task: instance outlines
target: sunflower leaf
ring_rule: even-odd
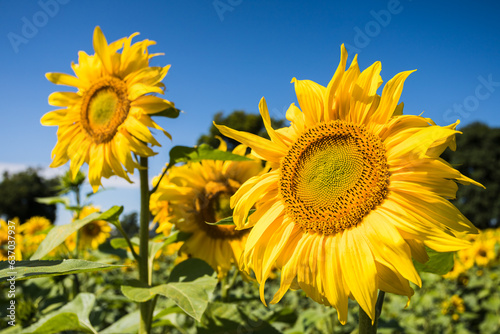
[[[181,111],[178,109],[174,107],[169,107],[157,113],[152,114],[150,115],[155,117],[158,116],[170,118],[177,118],[179,115]]]
[[[418,272],[427,272],[436,274],[440,275],[444,275],[453,269],[454,261],[454,256],[455,252],[437,252],[427,247],[426,246],[426,250],[429,257],[429,260],[423,264],[419,262],[414,260],[414,265]]]
[[[222,303],[218,302],[213,302],[208,306],[201,322],[197,324],[197,333],[202,334],[217,334],[234,333],[277,334],[281,333],[271,325],[267,319],[263,319],[254,315],[235,304]]]
[[[235,225],[234,221],[232,216],[231,216],[220,220],[214,223],[206,222],[205,223],[209,225]],[[250,209],[249,212],[248,216],[250,216],[252,214],[257,210],[255,209]],[[248,217],[247,216],[247,219],[248,221]]]
[[[185,162],[189,161],[194,162],[198,162],[204,160],[213,160],[236,161],[250,161],[251,159],[247,157],[228,152],[215,149],[205,143],[197,147],[177,146],[173,147],[170,151],[170,160],[169,165],[173,165],[179,162]]]
[[[129,246],[125,238],[114,238],[110,240],[110,242],[111,246],[115,249],[128,249],[129,247]],[[133,245],[139,247],[139,244],[132,242]]]
[[[87,333],[97,334],[97,331],[94,329],[89,320],[89,315],[95,302],[95,295],[88,293],[81,293],[70,302],[59,309],[48,314],[43,317],[36,323],[22,330],[22,334],[46,334],[59,333],[67,331],[75,331]]]
[[[184,232],[180,231],[176,231],[165,239],[163,247],[174,243],[185,241],[191,236],[191,233]]]
[[[13,277],[17,280],[24,280],[33,278],[55,276],[86,272],[101,271],[107,269],[112,269],[125,267],[121,265],[112,265],[76,259],[66,259],[64,260],[46,260],[24,261],[16,261],[16,262],[12,269],[8,261],[0,261],[0,281],[5,281]]]
[[[100,334],[105,334],[128,333],[137,333],[139,328],[139,324],[140,314],[139,310],[137,310],[124,316],[116,321],[111,325],[103,330],[98,333]]]
[[[131,300],[138,302],[143,302],[152,298],[156,295],[161,295],[169,298],[186,313],[199,322],[208,304],[210,297],[218,282],[213,270],[207,263],[199,259],[192,258],[182,262],[173,269],[169,278],[168,283],[152,287],[145,287],[139,282],[129,282],[128,285],[121,287],[122,293]]]
[[[69,207],[70,201],[68,197],[57,196],[53,196],[55,197],[39,197],[34,199],[39,203],[45,204],[48,205],[59,204],[63,204],[67,207],[68,205]]]
[[[39,246],[36,251],[30,259],[31,260],[38,260],[44,257],[54,249],[64,242],[64,240],[79,229],[91,222],[98,220],[113,221],[117,220],[119,215],[123,210],[123,206],[114,206],[103,213],[93,213],[84,218],[68,224],[55,226],[50,230],[46,237]]]

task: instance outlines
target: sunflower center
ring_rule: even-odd
[[[101,229],[99,225],[95,223],[89,223],[83,227],[83,231],[84,235],[92,237],[95,237],[99,235],[101,231]]]
[[[230,207],[230,198],[238,188],[221,182],[211,181],[206,184],[204,192],[197,201],[197,206],[201,215],[200,226],[210,237],[217,239],[235,239],[248,232],[245,230],[235,230],[234,225],[212,225],[206,224],[206,222],[213,223],[232,215],[232,210]]]
[[[334,234],[359,224],[366,215],[384,200],[387,193],[389,175],[384,146],[379,138],[367,132],[364,128],[339,120],[326,123],[321,123],[305,132],[292,146],[282,162],[280,182],[280,192],[285,203],[287,212],[304,230],[326,234]]]
[[[127,118],[130,107],[130,102],[128,99],[127,85],[121,80],[114,77],[107,76],[102,78],[91,86],[83,95],[81,110],[81,122],[83,127],[87,133],[93,140],[97,144],[109,142],[115,135],[119,127]]]

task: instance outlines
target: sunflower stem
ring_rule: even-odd
[[[372,320],[360,306],[359,309],[359,334],[376,334],[377,332],[378,320],[380,316],[382,308],[385,292],[380,291],[377,299],[375,310],[375,318],[372,325]]]
[[[148,162],[147,157],[140,157],[140,167],[139,171],[140,175],[140,188],[141,200],[140,223],[139,238],[140,236],[139,255],[139,259],[138,263],[139,271],[139,279],[144,285],[150,287],[151,279],[149,276],[148,260],[149,242],[149,199]],[[140,303],[139,302],[140,314],[139,334],[146,334],[150,332],[153,311],[152,306],[152,301]]]
[[[159,186],[161,181],[166,174],[168,170],[169,170],[171,166],[174,166],[170,164],[168,164],[164,170],[163,170],[161,175],[156,184],[153,188],[149,193],[151,195],[157,190]]]
[[[225,303],[227,303],[229,301],[229,297],[228,293],[229,289],[229,278],[227,274],[223,277],[223,278],[220,283],[221,285],[221,300]]]
[[[121,225],[122,224],[113,224],[122,235],[126,241],[133,256],[136,261],[139,261],[140,257],[139,256],[135,251],[134,247],[125,231],[123,229]]]

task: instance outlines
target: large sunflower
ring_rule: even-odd
[[[401,72],[386,84],[380,97],[376,92],[382,82],[380,61],[360,73],[356,56],[346,71],[347,52],[342,45],[340,63],[327,88],[309,80],[293,80],[300,108],[292,104],[286,114],[291,126],[277,130],[271,129],[269,112],[263,98],[258,107],[271,140],[222,126],[217,126],[222,133],[251,147],[256,156],[268,161],[272,167],[270,172],[246,181],[230,200],[235,209],[234,219],[238,229],[252,227],[241,260],[241,266],[247,270],[253,269],[259,283],[263,303],[264,285],[274,264],[282,271],[280,287],[271,302],[277,303],[287,290],[301,288],[315,301],[336,307],[341,324],[346,322],[348,297],[354,298],[370,317],[374,320],[377,289],[410,297],[413,293],[409,281],[421,286],[421,280],[412,263],[412,258],[424,263],[427,259],[425,245],[439,252],[452,251],[467,247],[469,243],[456,237],[461,232],[477,233],[476,228],[447,200],[455,197],[458,183],[480,185],[461,174],[438,156],[448,147],[455,149],[456,123],[445,127],[437,126],[428,118],[402,114],[403,105],[398,103],[405,80],[412,71]],[[245,222],[249,209],[257,203],[257,211]]]
[[[101,177],[119,176],[131,182],[127,173],[133,174],[134,169],[139,167],[138,162],[133,159],[131,152],[140,156],[147,157],[156,154],[147,144],[160,146],[148,127],[162,130],[166,135],[171,137],[151,119],[150,115],[154,114],[173,106],[172,103],[149,93],[163,94],[165,86],[160,82],[166,75],[170,65],[163,67],[149,67],[149,59],[158,54],[149,54],[148,47],[156,42],[147,40],[131,44],[132,38],[139,33],[135,33],[127,38],[123,38],[108,45],[100,27],[95,27],[93,42],[95,55],[88,55],[80,50],[78,64],[71,64],[76,77],[62,73],[47,73],[46,78],[56,84],[79,88],[77,92],[55,92],[49,96],[49,104],[64,108],[49,112],[42,117],[41,124],[48,126],[58,126],[58,142],[53,150],[51,167],[58,167],[71,160],[70,169],[74,178],[84,162],[89,164],[89,181],[95,192],[101,184]]]
[[[232,215],[230,207],[230,198],[244,182],[262,172],[263,168],[260,160],[246,161],[220,161],[202,160],[204,161],[172,167],[167,175],[162,179],[156,192],[151,196],[150,207],[155,219],[159,224],[157,232],[169,233],[173,223],[181,231],[192,233],[191,237],[181,246],[180,253],[204,260],[216,270],[220,278],[225,276],[233,263],[237,263],[249,231],[237,231],[234,226],[226,225],[210,225],[205,222],[213,223]],[[234,154],[244,155],[246,147],[241,145],[232,150]],[[220,150],[226,150],[226,144],[221,141]],[[158,177],[152,183],[157,185]]]

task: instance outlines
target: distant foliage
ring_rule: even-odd
[[[214,115],[214,122],[217,124],[225,125],[233,129],[252,133],[262,137],[269,138],[267,133],[261,115],[249,113],[241,110],[236,110],[224,118],[223,112],[219,112]],[[212,123],[208,134],[204,134],[200,136],[197,142],[198,146],[203,143],[208,144],[215,148],[219,147],[219,140],[215,138],[216,135],[222,137],[227,143],[228,151],[231,151],[240,143],[231,138],[229,138],[221,134],[217,128]],[[285,126],[285,120],[281,120],[271,119],[272,125],[274,129],[280,128]]]
[[[56,216],[56,205],[48,205],[36,202],[35,198],[40,197],[48,197],[55,196],[58,192],[57,188],[59,184],[58,178],[46,179],[42,177],[37,169],[30,168],[26,169],[28,170],[13,174],[5,172],[0,183],[0,217],[11,219],[18,217],[22,223],[33,216],[42,216],[54,223]]]
[[[445,159],[457,168],[460,172],[484,185],[487,189],[471,186],[460,186],[457,195],[457,199],[452,202],[469,219],[479,228],[497,227],[500,223],[500,128],[493,128],[481,123],[473,123],[459,130],[464,133],[457,136],[457,152],[452,152],[448,150],[443,155]]]

